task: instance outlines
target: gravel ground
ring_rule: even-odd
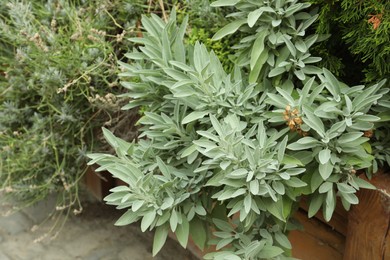
[[[190,252],[185,250],[176,242],[168,238],[167,242],[164,247],[154,259],[151,254],[153,237],[151,232],[142,233],[138,224],[122,227],[117,227],[113,225],[122,213],[113,208],[96,201],[85,203],[83,212],[75,217],[72,213],[61,230],[53,239],[55,232],[48,232],[53,225],[55,219],[47,219],[54,202],[54,196],[45,201],[40,203],[36,206],[19,211],[11,215],[0,217],[0,260],[35,260],[57,260],[78,259],[93,260],[97,259],[108,260],[153,260],[197,260]],[[11,205],[0,205],[0,212],[4,214],[10,209]],[[40,238],[44,238],[39,243]]]

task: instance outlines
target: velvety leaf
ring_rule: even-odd
[[[208,114],[209,114],[209,111],[196,111],[192,112],[182,119],[182,124],[187,124],[191,122],[202,118]]]
[[[259,253],[257,256],[260,258],[268,259],[271,258],[275,257],[284,253],[284,250],[278,247],[274,246],[265,246]]]
[[[331,162],[329,160],[328,162],[324,164],[320,164],[319,167],[319,172],[321,176],[324,179],[322,180],[327,180],[333,171],[333,166]]]
[[[153,210],[147,213],[146,213],[142,219],[141,224],[141,228],[142,232],[144,232],[148,229],[155,219],[156,215],[156,211]]]
[[[188,241],[189,233],[190,229],[189,227],[189,223],[185,215],[182,215],[182,223],[177,226],[175,234],[180,244],[183,248],[186,248]]]
[[[233,6],[240,2],[242,0],[217,0],[219,1],[215,1],[210,4],[210,6],[214,7],[229,6]]]
[[[155,256],[159,252],[165,243],[168,235],[168,229],[167,225],[163,225],[158,227],[157,226],[154,236],[153,246],[152,255]]]
[[[308,217],[310,218],[312,217],[318,212],[321,207],[323,203],[323,200],[324,196],[320,194],[318,195],[314,195],[311,200],[310,203],[308,213]]]
[[[331,156],[331,151],[327,148],[325,149],[320,151],[318,157],[319,160],[321,164],[325,164],[326,163],[330,160]]]
[[[195,244],[202,250],[203,250],[206,242],[207,236],[207,231],[203,221],[196,217],[190,222],[190,228],[191,236]]]
[[[118,226],[122,226],[131,224],[138,220],[138,215],[131,210],[129,209],[116,221],[114,225]]]
[[[219,30],[212,38],[212,40],[218,40],[230,34],[232,34],[238,30],[242,25],[246,23],[246,19],[238,19],[240,20],[236,20],[228,24]]]

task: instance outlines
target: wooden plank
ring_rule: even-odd
[[[95,197],[100,201],[103,201],[103,198],[109,194],[109,189],[113,188],[114,186],[114,180],[112,176],[109,172],[98,172],[100,173],[95,172],[93,168],[89,167],[86,172],[84,178],[84,182],[88,191]]]
[[[361,259],[362,260],[390,260],[390,237],[389,233],[390,219],[390,174],[378,174],[371,181],[379,190],[367,190],[363,189],[358,192],[359,204],[352,207],[349,216],[347,238],[344,259],[349,260]]]
[[[347,235],[348,212],[344,209],[340,200],[338,199],[334,213],[331,220],[328,222],[324,219],[323,215],[322,210],[321,210],[313,217],[318,219],[321,221],[325,224],[329,226],[334,230],[340,233],[345,236]],[[300,203],[300,208],[304,209],[307,213],[309,207],[308,206],[307,199],[303,198]]]
[[[315,218],[308,219],[306,211],[300,210],[293,216],[304,226],[304,230],[295,230],[290,232],[289,237],[292,244],[292,256],[304,260],[330,260],[328,259],[339,260],[343,259],[343,253],[345,246],[345,238],[342,234],[337,232],[329,226],[321,221]]]

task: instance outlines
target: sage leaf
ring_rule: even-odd
[[[238,19],[240,20],[236,20],[228,24],[219,30],[212,38],[212,40],[219,40],[224,37],[228,35],[232,34],[238,30],[242,25],[246,23],[247,20],[245,19]]]
[[[284,253],[284,250],[278,247],[274,246],[265,246],[259,253],[257,256],[260,258],[268,259],[271,258],[275,257]]]
[[[154,236],[153,246],[152,255],[155,256],[159,252],[165,243],[168,235],[168,229],[167,225],[163,225],[158,227],[157,226]]]
[[[114,225],[117,226],[123,226],[131,224],[138,220],[138,215],[131,210],[129,209],[116,221]]]
[[[329,160],[328,162],[324,164],[320,164],[319,167],[319,172],[320,174],[323,179],[323,180],[327,180],[333,171],[333,167],[334,168],[331,162]]]
[[[187,246],[189,234],[190,229],[189,227],[189,223],[185,215],[182,215],[182,223],[177,226],[175,234],[180,244],[183,248],[186,248]]]
[[[153,210],[147,213],[146,213],[142,219],[141,224],[141,228],[142,232],[144,232],[148,229],[155,219],[156,215],[156,211]]]
[[[320,151],[318,157],[321,164],[325,164],[326,163],[330,160],[331,156],[331,151],[327,148],[325,149]]]

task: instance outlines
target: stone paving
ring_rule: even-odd
[[[53,220],[45,220],[53,207],[53,198],[40,203],[36,206],[19,211],[11,215],[0,217],[0,260],[65,260],[69,259],[104,260],[197,260],[190,252],[185,250],[176,242],[168,238],[167,242],[164,247],[154,259],[151,254],[153,237],[152,232],[142,233],[138,224],[122,227],[117,227],[113,225],[122,213],[97,201],[85,203],[83,213],[76,216],[70,216],[57,236],[53,239],[54,232],[48,232],[53,225]],[[9,209],[7,205],[1,205],[0,210],[3,214]],[[42,241],[38,242],[34,240],[45,237]]]

